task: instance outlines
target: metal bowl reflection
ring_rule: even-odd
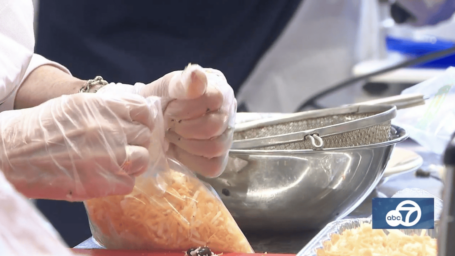
[[[321,151],[304,150],[292,151],[231,150],[229,162],[225,172],[217,178],[211,179],[199,177],[204,181],[210,184],[216,191],[243,231],[251,231],[269,230],[278,231],[300,231],[320,228],[330,222],[344,217],[353,211],[370,194],[380,181],[395,144],[407,138],[406,132],[398,127],[394,127],[392,140],[382,143],[365,146],[346,148],[328,149]]]

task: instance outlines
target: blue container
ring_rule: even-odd
[[[386,42],[388,51],[398,52],[402,54],[413,58],[428,54],[433,52],[438,51],[444,50],[455,46],[455,43],[451,41],[443,40],[438,39],[432,42],[419,41],[415,41],[407,39],[396,38],[392,37],[387,37]],[[445,69],[451,66],[455,66],[455,53],[447,56],[414,66],[412,67],[416,68],[424,68],[441,69]]]

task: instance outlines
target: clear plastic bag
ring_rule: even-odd
[[[162,116],[155,118],[155,128],[152,134],[152,144],[149,151],[151,158],[150,166],[144,174],[136,178],[135,188],[129,195],[112,196],[88,200],[85,204],[89,218],[92,234],[96,241],[108,249],[176,250],[185,251],[192,247],[207,246],[216,252],[229,252],[252,253],[252,249],[246,238],[227,209],[217,195],[212,191],[192,173],[182,165],[166,156],[164,149],[164,127]],[[158,109],[160,105],[157,100],[155,105]]]
[[[455,130],[455,68],[451,67],[441,75],[434,78],[411,87],[403,91],[402,94],[423,94],[427,104],[411,108],[399,110],[397,117],[393,120],[393,124],[397,125],[405,129],[409,134],[411,138],[426,148],[438,154],[443,154],[452,135]]]

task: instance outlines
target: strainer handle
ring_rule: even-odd
[[[367,111],[371,113],[373,109],[380,112],[371,116],[364,118],[348,121],[341,123],[307,130],[295,132],[264,137],[239,140],[234,140],[231,149],[248,149],[265,147],[303,141],[308,137],[311,141],[313,146],[316,146],[316,149],[321,149],[324,145],[323,138],[327,136],[334,135],[357,130],[370,127],[390,121],[396,116],[396,107],[390,105],[386,106],[382,105],[376,106],[358,106],[346,107],[348,108],[357,108],[356,112],[366,113]],[[335,114],[333,109],[326,109],[313,112],[325,113],[326,116]],[[322,140],[320,141],[315,136],[316,134]],[[352,112],[352,109],[348,112]]]
[[[351,105],[395,105],[397,109],[402,109],[409,108],[425,104],[424,94],[410,94],[408,95],[401,95],[372,100],[364,102],[353,104]]]

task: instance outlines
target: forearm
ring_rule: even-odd
[[[17,109],[30,108],[41,104],[51,99],[64,95],[75,94],[83,87],[86,82],[77,78],[73,77],[55,66],[49,65],[44,65],[35,69],[24,81],[18,91],[15,99],[14,108]]]

